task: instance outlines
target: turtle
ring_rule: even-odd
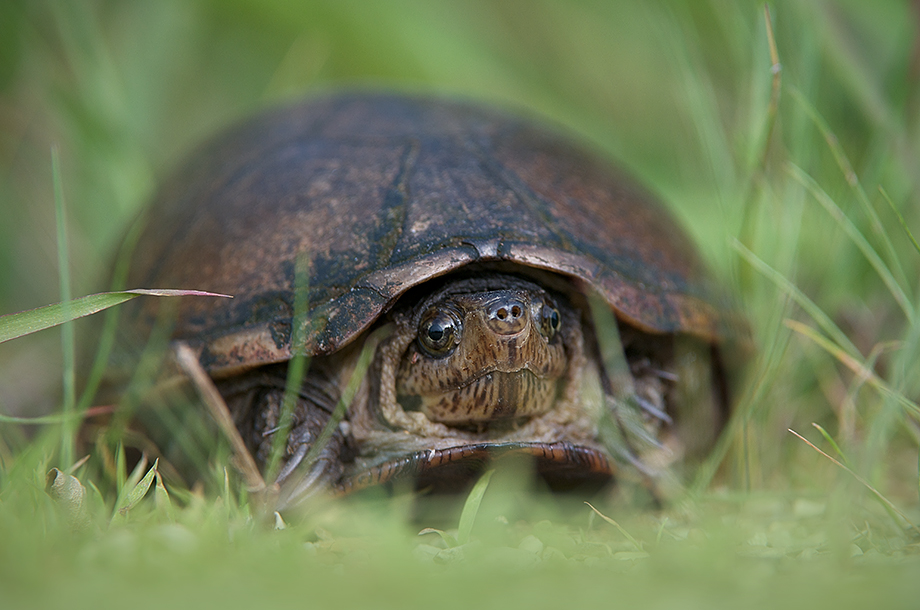
[[[157,194],[131,260],[129,283],[149,287],[191,288],[232,295],[233,299],[185,298],[171,309],[172,339],[189,345],[217,386],[253,456],[265,467],[276,444],[284,449],[277,476],[281,507],[302,504],[319,492],[344,493],[401,480],[434,491],[462,488],[489,464],[508,455],[526,456],[536,477],[554,490],[597,489],[621,480],[652,481],[705,453],[723,427],[730,406],[724,352],[730,338],[729,317],[691,240],[658,199],[604,155],[562,127],[521,112],[449,97],[353,91],[329,94],[265,111],[228,129],[207,142]],[[300,353],[310,364],[297,389],[289,427],[282,424],[288,363]],[[129,314],[134,334],[147,332],[162,312],[150,299]],[[355,380],[350,403],[340,404],[363,352],[370,358],[366,374]]]

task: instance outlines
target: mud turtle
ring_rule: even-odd
[[[173,337],[191,345],[220,389],[254,455],[267,462],[279,423],[287,362],[292,358],[292,336],[302,331],[304,353],[313,357],[297,398],[279,476],[284,504],[300,501],[321,488],[346,491],[410,476],[422,487],[451,487],[475,474],[487,461],[509,453],[531,456],[537,473],[555,489],[628,477],[647,478],[711,444],[723,422],[727,401],[719,354],[724,320],[708,293],[698,257],[686,235],[656,201],[597,154],[549,127],[471,103],[387,94],[345,94],[325,97],[266,113],[231,129],[206,146],[158,196],[132,262],[131,284],[149,287],[193,288],[235,295],[233,299],[185,298],[177,307]],[[393,330],[377,345],[372,365],[342,420],[328,423],[368,336],[384,324]],[[294,328],[295,268],[298,257],[309,261],[308,316]],[[141,325],[152,325],[157,307],[148,303],[134,313]],[[610,341],[598,341],[595,321],[611,315]],[[327,425],[325,444],[308,452]]]

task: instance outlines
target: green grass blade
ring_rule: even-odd
[[[625,399],[633,393],[633,378],[628,365],[614,315],[607,301],[596,294],[592,293],[589,297],[589,303],[602,362],[615,390],[618,390],[617,398]]]
[[[433,533],[438,535],[448,548],[459,546],[458,540],[449,532],[440,529],[432,528],[425,528],[420,531],[418,535],[421,536]]]
[[[457,537],[457,542],[462,545],[469,542],[472,529],[484,495],[494,471],[495,470],[489,470],[482,475],[470,492],[464,504],[459,521]]]
[[[123,514],[130,501],[129,496],[133,499],[136,494],[137,487],[141,481],[146,475],[144,475],[144,470],[147,466],[148,462],[144,454],[133,470],[123,481],[115,504],[115,510],[112,517],[121,513]]]
[[[285,387],[277,429],[273,434],[271,455],[266,472],[266,480],[271,481],[275,480],[286,448],[295,408],[304,376],[309,364],[309,359],[304,348],[306,332],[308,327],[310,262],[309,253],[304,251],[297,256],[295,263],[295,283],[291,340],[292,358],[288,365]]]
[[[84,388],[77,405],[77,413],[83,414],[90,406],[110,364],[109,357],[114,346],[117,326],[119,318],[120,308],[111,308],[105,311],[103,324],[99,336],[98,344],[90,370],[86,378]],[[110,288],[111,292],[121,292],[125,290],[130,263],[131,255],[146,223],[146,215],[141,215],[132,225],[123,241],[117,257]]]
[[[910,241],[917,252],[920,253],[920,245],[915,238],[903,216],[894,204],[887,192],[883,187],[879,186],[879,192],[888,204],[890,208],[895,215]]]
[[[139,503],[148,492],[154,480],[157,473],[158,463],[158,459],[140,480],[132,486],[130,491],[125,495],[117,507],[117,512],[123,514],[127,512]]]
[[[61,463],[68,466],[72,463],[74,454],[76,427],[72,424],[70,416],[74,413],[76,405],[75,388],[75,341],[71,309],[71,294],[68,245],[66,226],[66,218],[58,149],[54,145],[51,150],[52,174],[57,236],[60,289],[61,300],[60,313],[63,325],[61,330],[63,383],[63,404],[64,426],[61,432]]]
[[[774,269],[736,239],[733,243],[734,249],[756,270],[773,283],[786,294],[800,307],[842,348],[854,357],[861,357],[858,349],[822,309],[803,293],[795,285],[779,272]]]
[[[764,21],[770,56],[772,77],[770,99],[767,111],[766,123],[764,140],[760,158],[759,168],[761,172],[765,172],[776,125],[776,119],[778,112],[782,81],[782,65],[780,61],[779,54],[775,39],[772,16],[768,5],[764,4]]]
[[[888,288],[890,292],[901,308],[910,324],[914,326],[914,314],[908,297],[885,263],[859,230],[830,197],[810,176],[797,166],[791,163],[787,167],[791,176],[809,191],[828,213],[841,227],[860,250]]]
[[[72,301],[44,306],[36,309],[7,315],[0,317],[0,343],[59,325],[64,324],[77,318],[84,317],[134,298],[135,295],[119,293],[91,295]]]
[[[882,243],[887,256],[901,285],[907,285],[907,280],[893,245],[866,193],[859,181],[858,177],[836,136],[814,106],[796,89],[792,87],[791,92],[793,97],[799,104],[810,118],[818,129],[835,159],[846,181],[853,190],[858,201],[869,219],[873,232]]]
[[[233,298],[229,295],[193,290],[183,290],[161,289],[155,290],[141,289],[116,292],[98,293],[63,303],[49,305],[26,311],[0,316],[0,343],[63,324],[70,321],[96,313],[142,295],[164,297],[189,296],[201,296]]]
[[[392,332],[392,325],[384,325],[371,333],[366,340],[353,371],[330,419],[303,460],[304,464],[311,465],[317,458],[339,424],[351,404],[367,373],[379,342]]]
[[[129,378],[119,399],[119,407],[114,413],[105,431],[106,438],[112,443],[119,442],[127,431],[128,425],[140,405],[144,403],[146,393],[152,389],[168,351],[176,316],[176,300],[168,299],[161,305],[139,356],[131,356],[135,363],[125,377]],[[193,440],[196,430],[178,422],[176,413],[170,407],[156,410],[164,426],[169,424],[173,440],[188,456],[202,459],[193,463],[203,466],[206,462],[203,457],[201,438]]]
[[[743,385],[744,391],[738,398],[724,431],[719,437],[713,449],[698,469],[690,489],[692,495],[700,495],[712,482],[730,452],[735,452],[746,467],[749,458],[748,441],[745,429],[758,413],[771,407],[771,393],[778,383],[784,383],[781,377],[783,363],[789,338],[788,333],[780,332],[778,326],[771,325],[760,348],[760,352],[751,364],[752,368],[749,382]],[[742,474],[746,486],[749,479],[746,475]]]
[[[849,461],[846,456],[837,444],[830,435],[823,427],[818,424],[813,422],[811,426],[815,427],[828,443],[840,457],[845,465],[849,465]]]
[[[0,423],[31,425],[52,425],[64,423],[68,418],[73,419],[79,419],[80,415],[78,413],[74,413],[69,416],[63,414],[57,415],[30,417],[9,416],[0,414]]]
[[[116,492],[120,497],[124,492],[127,479],[127,468],[126,457],[123,443],[119,442],[116,450],[115,473]]]

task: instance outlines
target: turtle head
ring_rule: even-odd
[[[403,356],[397,376],[397,394],[404,409],[422,411],[430,420],[452,425],[476,425],[495,420],[505,420],[538,415],[551,409],[558,395],[559,383],[566,371],[568,360],[560,335],[563,319],[555,299],[538,285],[522,280],[508,278],[504,282],[460,281],[451,284],[418,305],[413,317],[417,330],[417,337]]]

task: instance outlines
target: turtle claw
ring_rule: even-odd
[[[280,490],[276,505],[276,510],[283,510],[295,506],[305,506],[304,502],[329,489],[329,480],[335,466],[328,458],[316,460],[303,476],[297,477],[290,476],[297,468],[292,468],[283,474],[284,478],[280,474],[275,483],[280,486]]]
[[[276,484],[281,485],[288,477],[301,463],[307,454],[310,445],[302,442],[297,448],[295,452],[279,472],[279,473],[275,481]]]
[[[673,419],[667,413],[656,406],[650,401],[636,394],[634,394],[628,398],[634,401],[646,412],[657,419],[669,425],[673,424]]]

